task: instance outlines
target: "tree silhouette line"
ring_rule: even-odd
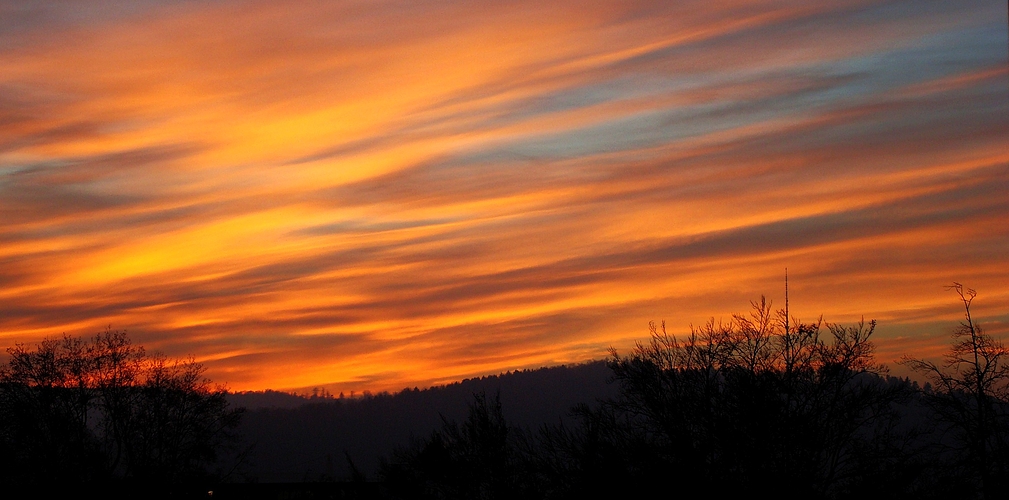
[[[11,358],[0,370],[0,476],[8,484],[63,485],[82,484],[139,484],[149,487],[168,487],[208,480],[214,477],[214,465],[220,451],[233,441],[242,410],[230,408],[225,398],[226,392],[203,376],[203,366],[192,361],[170,360],[160,355],[152,355],[132,343],[124,331],[107,330],[91,338],[66,336],[45,340],[34,346],[19,344],[6,350]]]
[[[965,307],[965,320],[954,333],[954,343],[943,365],[907,357],[901,362],[931,379],[925,386],[889,375],[887,369],[874,361],[872,337],[876,322],[845,326],[822,322],[802,323],[763,299],[752,303],[750,314],[735,314],[728,323],[709,322],[680,341],[666,332],[665,325],[651,325],[651,338],[623,357],[612,349],[608,364],[620,389],[619,396],[576,408],[579,424],[546,426],[534,431],[508,426],[498,399],[477,393],[462,424],[445,420],[443,428],[396,450],[382,462],[379,475],[395,498],[452,499],[625,497],[641,495],[770,496],[778,498],[1005,498],[1009,443],[1009,370],[1005,363],[1006,347],[975,325],[969,311],[975,291],[953,284]]]
[[[398,447],[380,461],[377,477],[380,488],[331,489],[346,497],[455,499],[568,498],[607,496],[773,496],[779,498],[1005,498],[1009,468],[1009,372],[1004,345],[977,325],[970,312],[975,291],[953,283],[965,312],[946,357],[941,362],[905,357],[901,362],[927,379],[925,385],[892,376],[873,356],[874,320],[847,326],[822,321],[803,323],[762,298],[726,322],[710,321],[681,338],[668,334],[664,323],[650,325],[650,338],[623,355],[612,349],[606,364],[618,389],[615,395],[575,407],[569,420],[535,429],[512,426],[505,418],[499,394],[475,393],[466,417],[458,422],[443,417],[440,428]],[[8,348],[9,360],[0,370],[0,477],[9,484],[143,485],[147,491],[177,491],[177,485],[206,484],[228,478],[218,459],[240,457],[237,432],[243,410],[229,406],[226,391],[205,378],[200,364],[149,354],[131,342],[125,332],[108,330],[91,338],[67,337]],[[292,418],[333,406],[350,415],[357,407],[336,399],[280,412],[267,426],[291,425]],[[347,459],[354,485],[366,480],[345,449],[332,452]],[[421,398],[417,390],[386,398]]]

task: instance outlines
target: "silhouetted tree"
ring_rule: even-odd
[[[908,357],[903,361],[914,370],[927,376],[935,390],[924,393],[925,399],[944,431],[951,431],[956,438],[952,444],[947,443],[954,453],[956,474],[975,477],[981,495],[986,499],[1005,498],[1009,468],[1009,351],[1000,341],[985,333],[972,319],[970,308],[977,291],[954,282],[949,288],[956,292],[964,306],[964,319],[952,334],[953,342],[942,363]]]
[[[242,411],[228,408],[224,388],[212,386],[198,363],[169,361],[162,356],[148,356],[142,347],[133,345],[124,332],[108,330],[88,340],[65,335],[61,340],[46,339],[33,348],[20,344],[8,349],[10,361],[0,369],[0,412],[7,479],[16,482],[41,483],[73,483],[117,480],[142,481],[146,484],[176,484],[206,477],[220,447],[232,440]]]
[[[50,481],[56,476],[71,481],[82,481],[101,476],[101,443],[91,431],[94,424],[93,360],[88,356],[88,347],[81,339],[66,337],[60,340],[45,339],[32,350],[20,344],[8,349],[11,358],[7,366],[0,368],[0,407],[4,463],[1,472],[8,480],[32,482]]]
[[[142,480],[175,483],[203,476],[208,473],[207,466],[215,462],[220,446],[233,440],[235,428],[241,415],[241,410],[229,409],[224,389],[213,386],[203,375],[203,367],[192,361],[169,361],[162,357],[150,358],[146,371],[144,383],[140,386],[130,417],[131,427],[127,445],[130,465],[126,475]]]
[[[763,297],[748,315],[735,315],[729,323],[708,322],[703,328],[696,328],[682,341],[666,333],[665,326],[650,325],[651,342],[637,345],[630,356],[622,357],[612,350],[610,365],[621,388],[620,397],[606,403],[594,420],[619,425],[624,435],[621,440],[648,451],[637,455],[649,458],[629,465],[643,480],[696,485],[706,493],[725,494],[764,492],[780,497],[837,497],[859,488],[865,470],[884,466],[899,449],[896,403],[909,394],[907,385],[885,383],[885,368],[874,363],[870,341],[875,321],[847,327],[821,322],[806,324],[789,317],[785,310],[774,311]]]
[[[389,484],[394,493],[405,498],[458,499],[492,499],[517,498],[519,485],[515,452],[509,440],[509,428],[502,414],[499,394],[490,402],[483,392],[474,394],[474,400],[470,405],[467,419],[461,424],[443,419],[443,427],[426,439],[415,441],[411,446],[394,451],[391,460],[384,460],[380,466],[380,477]]]

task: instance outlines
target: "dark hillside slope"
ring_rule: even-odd
[[[511,425],[533,429],[547,423],[554,424],[568,417],[573,406],[617,395],[617,386],[607,383],[612,373],[602,360],[585,364],[527,370],[453,383],[447,386],[353,399],[310,399],[271,393],[231,395],[233,405],[251,407],[243,418],[240,431],[253,446],[245,474],[260,482],[288,482],[350,479],[351,475],[347,455],[368,479],[374,478],[380,456],[387,455],[395,447],[409,443],[411,437],[425,437],[442,425],[442,416],[450,420],[464,420],[474,393],[483,391],[491,397],[499,391],[505,417]],[[299,399],[305,403],[295,407]],[[267,404],[273,406],[255,408]]]

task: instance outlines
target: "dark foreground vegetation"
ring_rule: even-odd
[[[508,425],[498,399],[477,393],[465,421],[445,423],[441,429],[394,452],[381,466],[380,477],[395,498],[615,498],[695,496],[718,498],[1007,498],[1009,455],[1009,370],[1003,345],[981,331],[969,315],[973,291],[954,286],[965,307],[965,317],[944,365],[909,358],[904,361],[931,381],[924,386],[890,376],[874,360],[871,339],[875,322],[846,326],[823,323],[801,323],[763,300],[755,303],[749,315],[735,315],[728,324],[707,323],[681,342],[653,324],[651,340],[624,357],[613,351],[608,363],[619,386],[619,396],[574,410],[580,419],[571,426],[545,426],[533,431]]]
[[[241,410],[229,408],[223,388],[213,386],[203,375],[199,364],[146,354],[143,348],[132,344],[124,332],[108,330],[90,339],[66,336],[61,339],[45,340],[32,349],[21,344],[8,349],[9,361],[0,371],[0,477],[6,485],[34,485],[36,490],[84,485],[94,490],[127,492],[139,485],[148,493],[178,492],[226,477],[228,471],[216,470],[218,455],[234,443]]]
[[[802,323],[762,299],[726,323],[709,322],[681,340],[667,334],[664,325],[652,325],[650,340],[624,356],[614,351],[605,363],[529,371],[469,381],[443,388],[343,400],[317,396],[306,401],[277,393],[229,395],[202,378],[200,366],[147,355],[120,333],[109,331],[90,340],[70,338],[8,349],[12,359],[0,374],[2,478],[9,483],[144,486],[176,496],[187,493],[227,498],[393,498],[474,499],[678,496],[808,498],[1009,498],[1009,350],[975,324],[969,308],[976,293],[957,284],[952,287],[964,306],[964,318],[943,363],[907,358],[901,361],[921,375],[924,385],[891,376],[873,357],[873,322],[844,326],[822,322]],[[270,401],[244,413],[229,406],[231,402]],[[245,435],[244,445],[235,439],[238,429]]]

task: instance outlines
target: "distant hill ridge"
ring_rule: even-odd
[[[269,389],[258,391],[241,391],[229,392],[228,399],[232,405],[250,410],[265,408],[296,408],[303,405],[343,400],[347,402],[364,400],[375,397],[386,397],[409,391],[451,390],[455,387],[496,380],[501,377],[509,377],[523,374],[548,372],[552,370],[576,370],[580,367],[592,365],[605,369],[605,360],[591,360],[586,362],[542,367],[531,369],[511,370],[497,374],[468,378],[446,384],[432,386],[421,389],[416,386],[412,389],[408,387],[396,392],[383,391],[378,393],[367,391],[357,393],[334,395],[321,387],[313,389],[312,393]]]
[[[412,437],[425,437],[442,425],[442,419],[463,420],[474,393],[483,392],[491,397],[499,393],[505,417],[511,425],[534,429],[546,424],[555,424],[570,417],[570,409],[576,405],[614,396],[618,389],[608,382],[612,374],[604,360],[592,362],[509,372],[470,379],[425,389],[405,389],[395,394],[383,393],[347,398],[301,396],[277,391],[231,393],[228,400],[234,405],[247,408],[240,430],[253,448],[244,474],[261,482],[337,480],[350,478],[349,455],[356,467],[368,477],[374,477],[379,457],[388,455],[394,447],[408,443]]]

